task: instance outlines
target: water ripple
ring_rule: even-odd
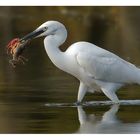
[[[115,104],[111,101],[91,101],[87,102],[84,102],[79,105],[83,106],[102,106],[111,105]],[[75,103],[46,103],[45,106],[50,107],[75,107],[80,106]],[[140,103],[140,100],[120,100],[120,103],[118,104],[123,105],[138,105],[139,107]]]

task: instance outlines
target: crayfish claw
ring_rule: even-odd
[[[19,61],[15,60],[11,59],[13,60],[9,60],[9,63],[13,66],[11,67],[15,68],[18,62]]]

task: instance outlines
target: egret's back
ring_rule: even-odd
[[[140,83],[140,70],[134,65],[122,59],[116,55],[108,51],[98,47],[96,45],[86,42],[80,42],[73,44],[67,51],[67,52],[72,53],[76,55],[76,61],[78,62],[79,66],[83,68],[88,75],[89,75],[95,79],[107,82],[118,83]]]

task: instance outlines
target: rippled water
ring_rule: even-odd
[[[112,105],[112,102],[108,101],[99,102],[96,100],[105,100],[107,99],[103,94],[99,95],[98,94],[92,95],[87,95],[84,101],[82,106],[76,106],[74,102],[76,101],[77,92],[77,88],[71,88],[72,84],[69,80],[73,80],[76,86],[78,82],[68,76],[65,76],[65,73],[57,73],[61,76],[58,79],[57,74],[55,77],[51,76],[43,79],[38,79],[38,81],[33,81],[23,83],[17,86],[5,84],[7,85],[2,84],[5,88],[0,94],[0,124],[1,122],[0,131],[2,133],[140,133],[140,123],[139,125],[140,117],[140,100],[121,100],[121,105]],[[134,87],[129,87],[121,90],[118,94],[120,98],[121,98],[127,94],[131,95],[134,93],[128,90]],[[134,91],[136,92],[140,91],[140,87],[136,86]],[[53,83],[51,87],[47,86]],[[39,83],[45,83],[40,85]]]
[[[9,64],[9,59],[6,53],[5,48],[8,41],[15,37],[21,37],[28,33],[47,20],[58,20],[64,23],[68,30],[69,35],[66,43],[62,46],[62,50],[65,50],[68,46],[74,42],[81,40],[89,41],[113,52],[125,59],[137,65],[140,65],[140,42],[139,35],[140,31],[139,24],[140,24],[139,7],[61,7],[0,7],[0,56],[1,57],[0,62],[0,133],[79,133],[140,133],[140,86],[137,85],[127,86],[119,90],[117,94],[121,101],[121,105],[114,105],[105,97],[103,93],[87,94],[82,105],[77,107],[75,104],[77,97],[77,93],[79,82],[73,77],[57,69],[50,61],[44,50],[42,39],[35,40],[29,44],[27,49],[24,54],[29,60],[26,65],[21,65],[14,70]]]

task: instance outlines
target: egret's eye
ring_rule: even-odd
[[[43,31],[44,30],[45,32],[48,28],[49,27],[44,27]]]

